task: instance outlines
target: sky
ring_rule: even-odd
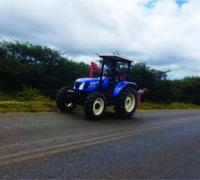
[[[162,70],[171,70],[169,74],[169,79],[179,79],[189,75],[192,76],[200,75],[200,0],[0,0],[0,40],[16,40],[49,46],[58,50],[69,57],[77,61],[89,62],[97,58],[95,53],[102,54],[111,54],[117,51],[123,56],[138,62],[146,62],[148,66]]]

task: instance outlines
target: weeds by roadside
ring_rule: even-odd
[[[50,112],[55,111],[57,110],[55,104],[55,102],[51,99],[42,95],[38,90],[33,88],[24,86],[22,91],[19,92],[5,93],[0,92],[0,112]]]
[[[36,89],[24,86],[23,90],[19,92],[7,93],[9,94],[0,92],[0,112],[53,112],[57,111],[56,105],[55,101],[49,98],[44,96]],[[200,109],[200,106],[192,104],[182,103],[168,103],[170,104],[154,103],[153,103],[146,102],[142,103],[138,110],[140,111],[153,110],[157,110],[172,109],[176,110],[181,109]],[[108,107],[107,111],[113,111],[113,109]],[[78,111],[82,110],[84,110],[80,107],[77,108]]]
[[[163,103],[164,104],[160,103],[153,103],[145,102],[141,104],[140,109],[143,110],[157,110],[172,109],[176,110],[177,109],[200,109],[200,106],[198,105],[187,103],[183,103],[177,102],[165,104]]]

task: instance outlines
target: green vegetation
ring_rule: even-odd
[[[62,56],[60,52],[49,48],[38,45],[33,45],[28,43],[14,42],[8,42],[2,41],[0,44],[0,112],[7,111],[55,111],[55,95],[58,89],[64,86],[72,86],[75,79],[88,76],[89,65],[82,63],[78,63]],[[137,88],[146,88],[150,90],[142,98],[142,102],[153,102],[151,103],[144,103],[141,108],[144,109],[178,109],[199,108],[200,102],[200,77],[187,77],[181,80],[167,80],[167,71],[161,71],[150,68],[144,63],[134,63],[131,68],[131,78],[140,86]]]
[[[8,94],[0,92],[0,112],[47,112],[56,111],[56,109],[55,102],[51,99],[48,97],[43,96],[37,89],[29,88],[24,86],[22,90],[22,91],[17,92]]]
[[[3,112],[52,112],[56,111],[56,107],[54,101],[47,99],[46,101],[42,100],[28,101],[18,101],[14,100],[0,101],[0,110],[1,114]]]
[[[28,43],[12,42],[1,42],[0,45],[0,90],[7,93],[19,91],[23,90],[23,86],[30,87],[37,89],[45,95],[54,98],[57,90],[64,85],[71,86],[73,85],[74,80],[80,77],[88,76],[88,70],[89,66],[83,63],[77,63],[67,58],[62,57],[59,52],[46,47],[44,47],[37,45],[33,45]]]
[[[42,94],[39,90],[32,88],[24,86],[20,92],[10,93],[0,92],[0,113],[5,112],[56,112],[57,110],[55,101],[43,95]],[[200,105],[196,105],[189,103],[179,103],[181,102],[173,103],[155,103],[143,102],[139,108],[139,111],[147,110],[151,110],[172,109],[200,109]],[[107,111],[109,111],[113,112],[113,108],[108,108]],[[78,107],[77,109],[78,111],[83,108],[82,107]]]
[[[56,112],[57,110],[56,106],[54,101],[47,98],[47,99],[27,101],[12,100],[0,101],[0,113],[4,112]],[[171,109],[175,110],[188,109],[200,109],[200,106],[192,104],[180,103],[161,104],[155,103],[142,103],[142,104],[138,110],[138,111],[155,110],[162,110]],[[110,108],[106,110],[109,111],[113,112],[113,110],[114,109]],[[76,109],[78,111],[82,108],[80,107]]]
[[[178,102],[170,103],[149,103],[146,102],[142,103],[139,109],[140,110],[158,110],[171,109],[175,110],[186,109],[200,109],[200,105],[191,104],[187,103],[179,103],[181,102],[177,103]]]

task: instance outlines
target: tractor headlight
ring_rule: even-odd
[[[99,84],[99,81],[93,81],[95,82],[90,82],[88,88],[89,88],[98,84]]]
[[[85,83],[84,81],[83,83],[81,83],[80,87],[79,85],[79,90],[83,90]]]

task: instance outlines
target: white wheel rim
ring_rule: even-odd
[[[127,112],[129,112],[133,111],[134,107],[135,107],[136,101],[135,96],[133,94],[129,94],[126,98],[125,103],[125,108]]]
[[[94,101],[93,106],[93,111],[94,115],[98,116],[99,115],[103,112],[104,108],[104,102],[103,98],[98,98]]]
[[[66,105],[65,103],[66,107],[71,108],[73,105],[73,103],[66,103]]]

